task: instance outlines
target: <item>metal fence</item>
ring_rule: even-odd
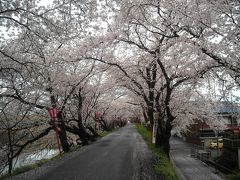
[[[208,162],[210,160],[211,156],[211,151],[209,150],[205,150],[203,147],[199,146],[195,146],[191,148],[191,157],[198,159],[204,162]]]

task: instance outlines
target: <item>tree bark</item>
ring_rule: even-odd
[[[169,158],[170,146],[170,141],[172,126],[171,124],[174,119],[173,114],[172,116],[171,110],[169,106],[170,100],[171,98],[172,88],[170,88],[170,83],[167,85],[166,96],[164,103],[166,116],[166,121],[165,125],[163,129],[162,138],[161,137],[162,143],[161,142],[160,146]]]
[[[166,90],[166,94],[164,99],[163,106],[164,108],[163,117],[166,117],[166,123],[163,118],[162,121],[164,122],[164,126],[163,126],[161,131],[159,135],[159,140],[163,142],[159,142],[159,146],[166,154],[169,158],[170,146],[170,140],[172,127],[171,123],[174,119],[174,117],[172,115],[171,110],[169,106],[170,104],[171,96],[173,89],[171,86],[171,80],[168,75],[166,70],[163,64],[159,58],[157,58],[157,62],[162,72],[166,82],[166,87],[165,85]],[[157,129],[161,129],[161,123],[159,123],[159,128]],[[156,56],[157,57],[158,57],[157,53]]]
[[[60,128],[59,137],[61,142],[62,148],[64,152],[68,152],[70,150],[70,146],[67,139],[66,129],[64,119],[63,112],[61,111],[59,111],[57,115],[58,121],[61,123],[59,124]]]
[[[82,142],[82,145],[87,145],[88,143],[87,133],[85,128],[82,123],[83,122],[78,122],[79,132],[79,137]]]
[[[8,129],[8,133],[9,147],[9,152],[7,156],[8,156],[8,174],[11,174],[12,170],[13,156],[13,149],[12,140],[11,133],[11,129]]]
[[[59,136],[60,141],[62,146],[62,148],[64,152],[68,152],[70,150],[70,146],[67,139],[66,130],[63,114],[63,112],[61,109],[57,114],[57,116],[59,124],[60,129]],[[57,106],[57,101],[53,93],[53,89],[51,85],[47,90],[49,91],[50,95],[50,99],[52,107],[56,108]],[[49,83],[51,83],[51,79],[49,76],[48,79]]]
[[[83,121],[82,113],[82,109],[83,99],[81,92],[81,90],[83,89],[79,88],[78,95],[78,122],[77,120],[79,131],[79,137],[82,143],[82,145],[87,145],[88,143],[87,133],[82,121]]]
[[[94,130],[95,129],[90,126],[85,127],[92,133],[94,138],[99,136],[99,134]]]

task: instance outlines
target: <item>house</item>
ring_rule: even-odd
[[[239,104],[234,104],[230,102],[224,101],[225,102],[220,102],[220,103],[217,108],[213,111],[215,112],[217,116],[221,117],[224,121],[227,126],[230,127],[240,126],[240,108]]]
[[[205,121],[197,120],[189,128],[189,132],[185,134],[185,138],[187,142],[193,143],[202,146],[206,148],[209,147],[210,143],[220,137],[225,137],[230,134],[238,138],[240,138],[240,108],[239,104],[235,104],[228,102],[219,102],[213,110],[214,114],[218,117],[219,117],[218,120],[222,122],[220,123],[223,124],[227,127],[222,131],[218,131],[218,132],[213,129],[207,124],[206,125]]]

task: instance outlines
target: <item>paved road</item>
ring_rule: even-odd
[[[181,180],[221,180],[223,179],[216,174],[215,175],[215,170],[199,160],[193,159],[195,158],[190,157],[191,147],[191,145],[177,138],[171,138],[170,145],[171,143],[171,152],[170,154],[174,165]]]
[[[151,179],[155,179],[149,175],[151,170],[149,170],[149,174],[147,174],[148,168],[144,169],[142,165],[150,164],[148,162],[152,157],[152,156],[145,143],[141,136],[137,132],[133,124],[128,124],[127,126],[103,138],[97,142],[93,144],[88,146],[79,152],[71,158],[57,166],[38,178],[38,180],[126,180]]]

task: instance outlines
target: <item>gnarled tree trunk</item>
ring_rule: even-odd
[[[64,118],[62,111],[59,111],[58,114],[58,121],[60,122],[59,125],[60,129],[59,136],[61,142],[62,148],[64,152],[68,152],[70,150],[70,146],[67,139],[66,129],[65,125]]]

